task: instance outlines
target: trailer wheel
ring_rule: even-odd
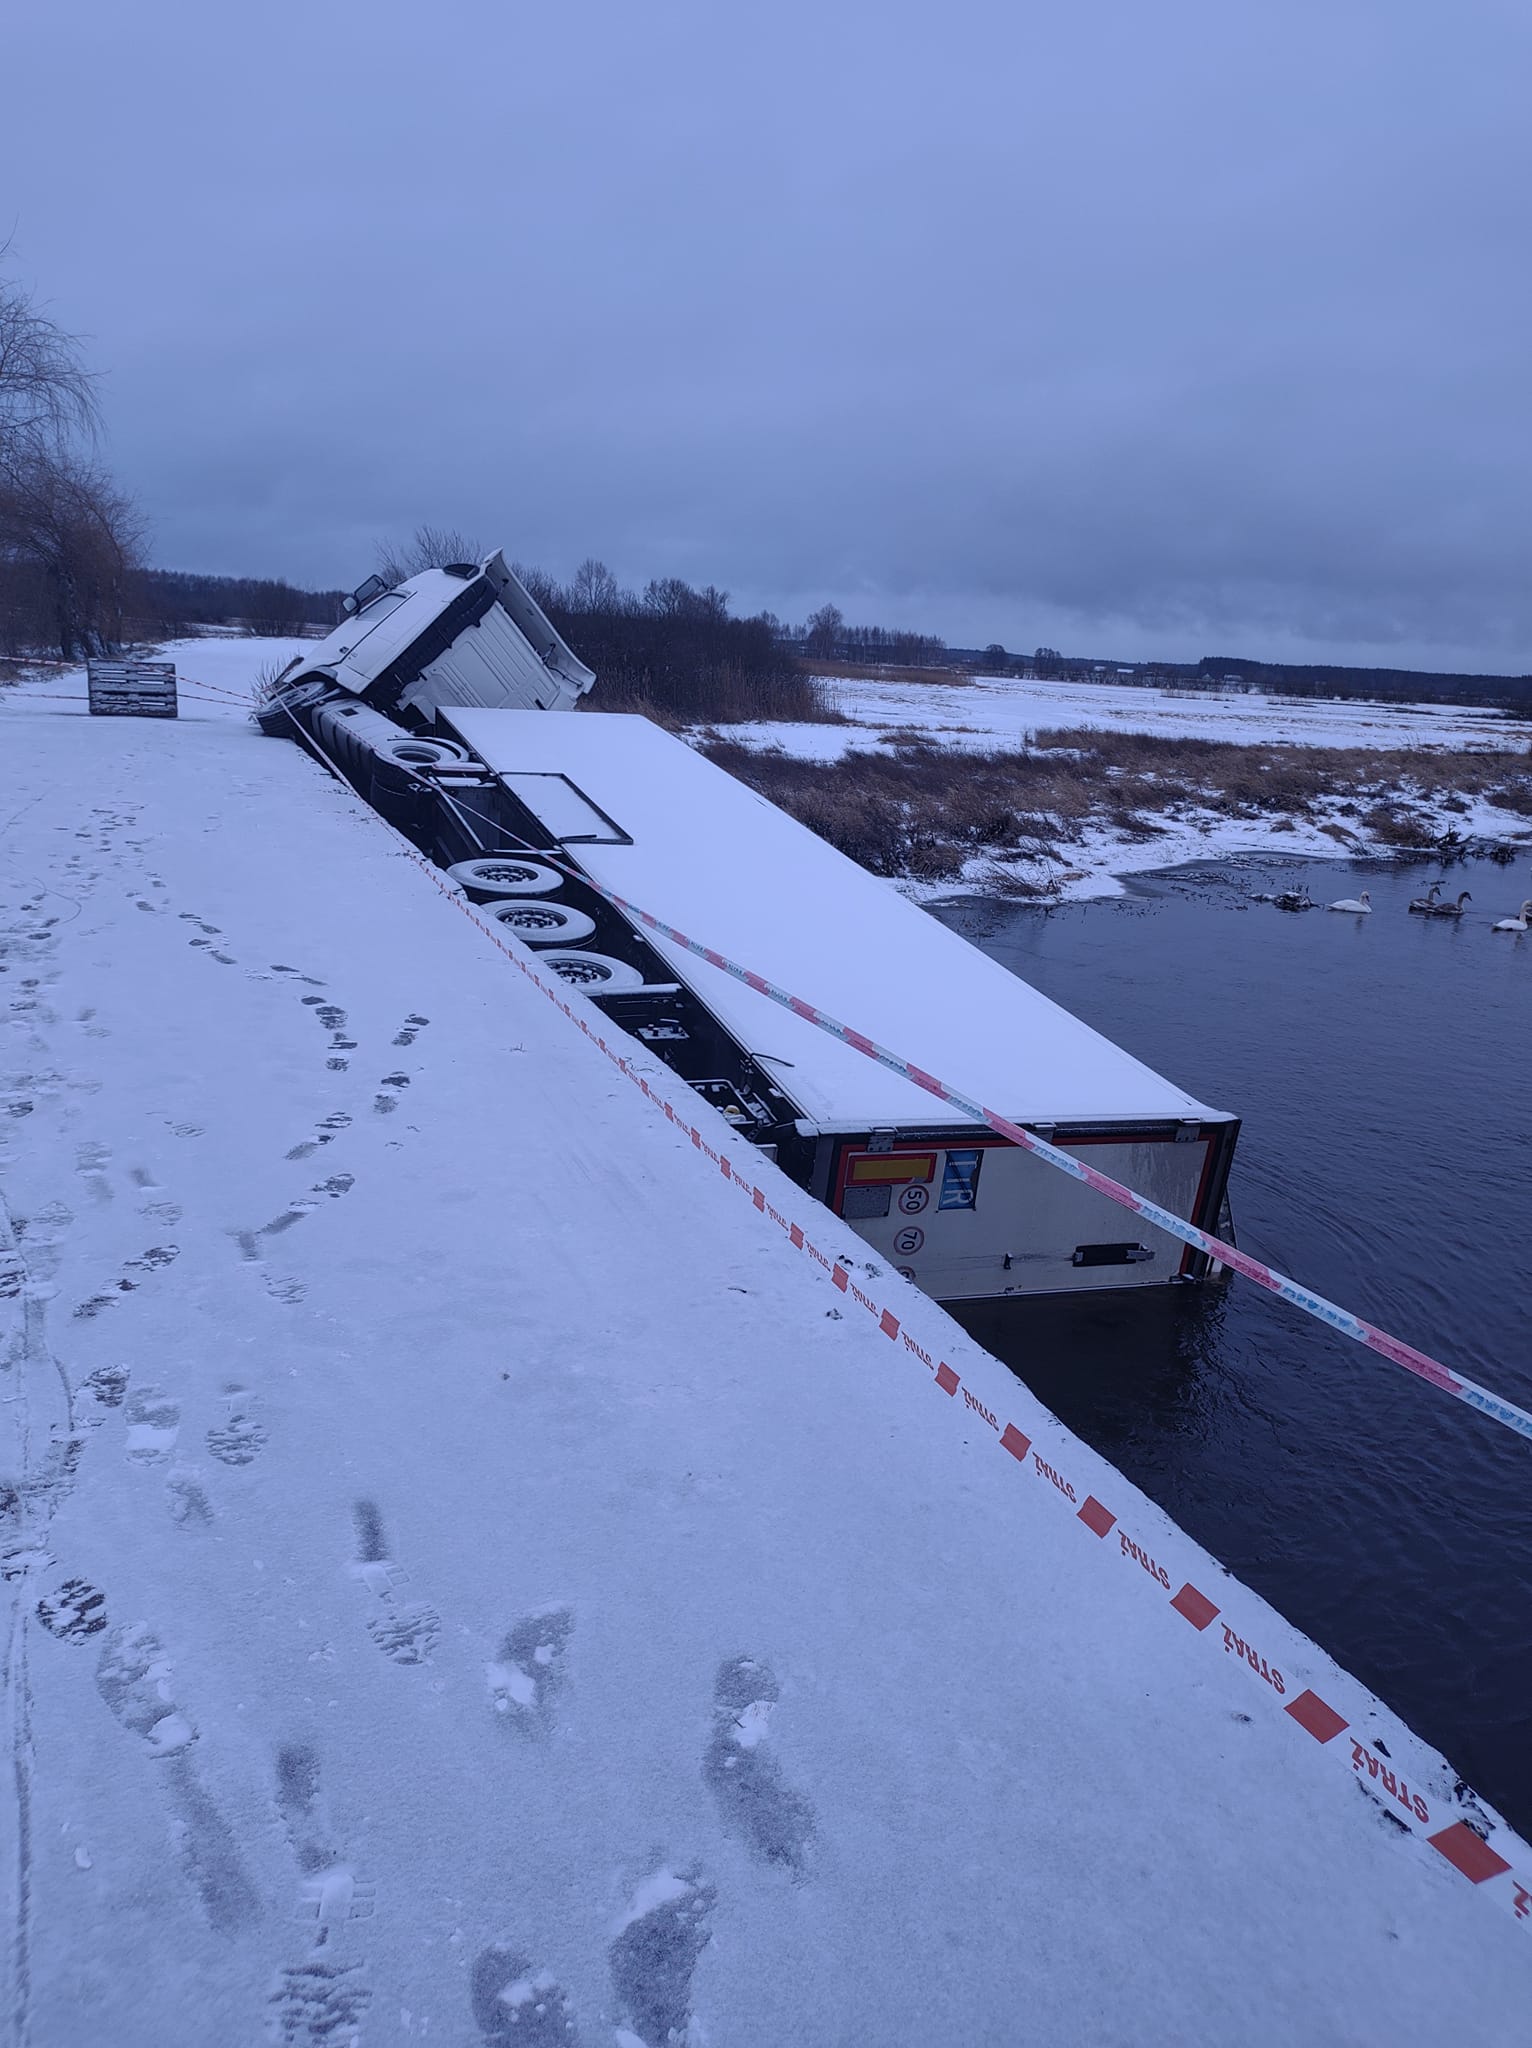
[[[510,928],[523,942],[533,946],[561,945],[573,947],[590,938],[595,931],[595,920],[585,912],[572,907],[531,898],[512,898],[491,906],[490,915],[495,921]]]
[[[547,866],[515,854],[502,854],[458,863],[446,869],[447,877],[471,892],[488,897],[543,897],[560,890],[564,878]]]
[[[469,760],[468,751],[456,742],[416,735],[402,735],[398,739],[388,742],[383,750],[391,758],[410,766],[432,768],[461,766]]]
[[[539,956],[564,980],[584,993],[598,995],[636,990],[644,986],[643,974],[625,962],[602,954],[575,950],[549,950]]]

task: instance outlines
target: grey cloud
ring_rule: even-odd
[[[1528,241],[1532,148],[1523,108],[1532,16],[1495,0],[1303,0],[1257,13],[1198,0],[1024,4],[783,4],[738,17],[698,0],[514,10],[477,0],[312,9],[281,0],[253,18],[153,0],[129,16],[86,0],[8,34],[14,92],[0,160],[24,270],[105,365],[115,464],[149,509],[163,562],[346,583],[368,567],[375,538],[429,518],[469,527],[558,572],[597,552],[628,581],[674,570],[792,615],[831,595],[850,611],[975,639],[1187,656],[1222,650],[1532,670]]]

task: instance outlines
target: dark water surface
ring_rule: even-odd
[[[1532,889],[1526,867],[1455,866],[1447,893],[1474,892],[1461,925],[1406,914],[1436,871],[1254,862],[1203,866],[1136,881],[1129,897],[1047,911],[984,900],[941,905],[939,916],[1006,965],[1206,1102],[1244,1118],[1231,1192],[1242,1247],[1522,1406],[1532,1408],[1532,1068],[1532,939],[1490,932]],[[1395,1708],[1522,1831],[1532,1831],[1532,1444],[1238,1278],[1227,1288],[982,1306],[961,1317],[1068,1425],[1110,1459],[1202,1543]],[[1371,890],[1373,915],[1283,914],[1246,896],[1297,881],[1320,903]]]

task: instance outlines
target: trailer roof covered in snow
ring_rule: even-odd
[[[1220,1117],[991,959],[685,744],[638,715],[453,710],[450,724],[557,835],[567,829],[571,784],[632,842],[610,835],[566,839],[573,857],[598,883],[911,1059],[925,1070],[1018,1121],[1084,1123]],[[657,951],[745,1049],[768,1067],[818,1130],[847,1131],[948,1123],[954,1117],[927,1093],[688,952],[646,931]]]

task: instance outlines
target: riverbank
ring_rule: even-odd
[[[1388,748],[1209,739],[1079,727],[1039,731],[1005,752],[942,744],[908,729],[826,760],[717,732],[701,742],[710,757],[864,865],[924,899],[975,892],[1056,902],[1121,892],[1123,876],[1212,857],[1251,853],[1283,858],[1453,859],[1474,845],[1502,850],[1508,860],[1532,844],[1532,764],[1523,745],[1486,743]]]

